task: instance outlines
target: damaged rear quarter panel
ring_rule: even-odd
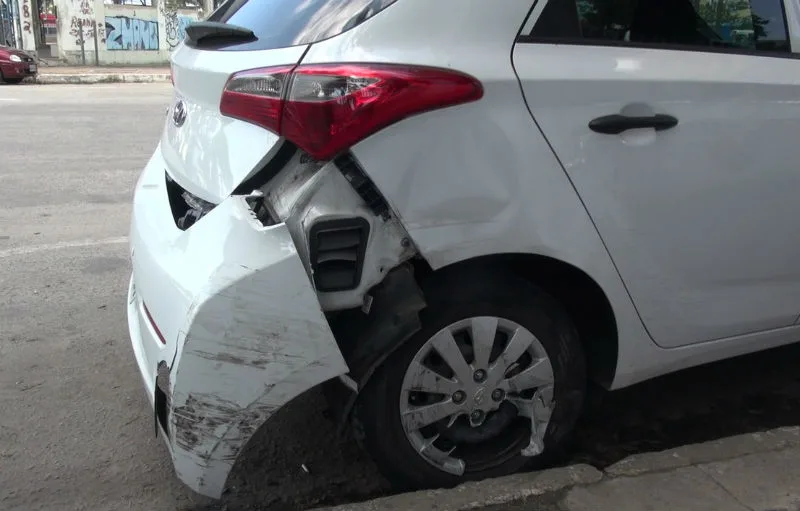
[[[216,498],[222,495],[227,477],[239,453],[255,431],[280,407],[304,391],[348,371],[286,226],[282,224],[265,228],[252,217],[243,198],[230,198],[231,215],[216,215],[218,221],[229,221],[230,225],[220,226],[229,233],[218,261],[225,261],[212,269],[204,292],[195,298],[181,349],[173,366],[172,410],[169,423],[174,464],[180,479],[199,493]]]
[[[363,306],[365,297],[373,287],[381,283],[389,272],[418,253],[399,218],[392,214],[385,218],[378,216],[369,208],[334,162],[315,162],[299,151],[290,163],[267,185],[262,189],[276,217],[285,222],[297,244],[300,256],[306,265],[307,271],[311,274],[308,234],[315,223],[346,218],[359,218],[369,223],[369,237],[365,251],[360,282],[356,288],[349,290],[317,293],[322,309],[329,312]]]

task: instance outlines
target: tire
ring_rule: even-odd
[[[584,355],[576,330],[561,305],[541,290],[515,276],[504,273],[494,273],[489,275],[461,275],[437,276],[423,287],[429,305],[421,314],[422,328],[388,358],[376,372],[359,397],[354,416],[356,433],[384,476],[399,490],[451,487],[466,481],[511,474],[526,468],[545,468],[558,457],[566,437],[572,430],[581,412],[586,386],[586,373]],[[416,397],[417,393],[403,393],[403,384],[408,382],[407,372],[412,363],[417,367],[431,339],[444,329],[473,317],[497,317],[499,326],[508,322],[529,331],[538,341],[538,350],[543,349],[550,362],[553,380],[551,416],[542,442],[544,449],[538,454],[523,456],[520,452],[531,443],[531,420],[518,416],[512,421],[506,401],[515,393],[509,392],[498,410],[482,412],[485,421],[478,425],[471,424],[473,415],[461,416],[450,429],[446,424],[453,418],[441,420],[433,426],[441,434],[435,442],[445,442],[444,451],[457,444],[451,438],[465,440],[453,453],[470,453],[462,461],[463,472],[448,470],[442,467],[459,467],[451,461],[443,464],[434,463],[418,452],[423,429],[407,434],[400,414],[407,396]],[[478,407],[478,390],[465,399],[458,395],[459,402]],[[494,436],[476,445],[470,429]],[[511,420],[503,431],[497,431],[498,425]],[[441,399],[456,403],[456,394]],[[494,339],[502,347],[503,337],[485,336]],[[514,405],[514,414],[518,413],[519,407]],[[490,360],[501,360],[494,354]],[[418,448],[412,446],[412,437]],[[524,361],[526,355],[516,361]]]
[[[14,85],[12,84],[17,84],[21,83],[24,78],[5,78],[1,70],[0,73],[0,83],[4,83]]]

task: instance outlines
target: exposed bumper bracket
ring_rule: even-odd
[[[404,264],[389,272],[383,282],[371,290],[373,301],[370,314],[365,316],[360,310],[348,311],[335,319],[332,326],[339,342],[343,355],[350,370],[349,375],[357,384],[357,389],[363,389],[376,370],[392,353],[421,328],[419,313],[426,305],[423,294],[415,279],[412,266],[408,264]],[[339,422],[338,433],[343,434],[351,412],[358,398],[358,393],[337,380],[327,383],[325,389],[335,407],[334,412]],[[357,321],[352,315],[361,315]]]

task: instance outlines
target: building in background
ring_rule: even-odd
[[[12,0],[0,0],[0,45],[12,47],[19,47],[22,45],[18,40],[18,19],[15,13],[15,2]]]
[[[214,0],[0,0],[0,30],[0,44],[9,40],[12,45],[36,54],[41,58],[52,58],[74,65],[164,65],[168,63],[170,53],[185,37],[185,27],[212,12]]]

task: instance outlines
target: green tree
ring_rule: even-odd
[[[735,30],[754,30],[754,17],[751,13],[749,0],[698,0],[697,12],[706,23],[718,33],[721,32],[722,27],[727,25]]]

